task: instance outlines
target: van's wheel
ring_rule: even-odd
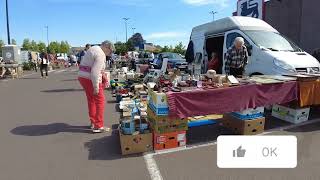
[[[264,75],[264,74],[257,72],[253,73],[249,76],[251,77],[257,75]]]

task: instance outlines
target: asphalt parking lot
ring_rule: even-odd
[[[188,133],[188,149],[181,150],[130,156],[122,156],[117,132],[116,130],[120,114],[116,110],[116,105],[110,93],[106,91],[107,98],[106,113],[106,125],[113,127],[114,131],[106,134],[93,134],[88,130],[87,107],[84,93],[77,81],[77,73],[76,68],[51,72],[49,79],[40,79],[40,75],[31,73],[21,79],[4,81],[0,79],[0,116],[1,121],[0,132],[1,149],[0,160],[0,180],[15,180],[19,179],[30,180],[60,180],[67,179],[71,180],[120,179],[135,179],[139,180],[150,179],[162,179],[169,180],[188,179],[193,180],[198,179],[231,180],[290,180],[294,179],[301,180],[316,180],[320,179],[320,158],[319,154],[320,144],[320,120],[318,115],[311,118],[312,120],[302,125],[291,125],[275,119],[268,121],[266,135],[295,135],[298,139],[298,167],[294,169],[219,169],[216,164],[216,139],[219,134],[231,134],[227,130],[216,125],[192,128]]]

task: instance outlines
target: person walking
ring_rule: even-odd
[[[244,44],[244,39],[241,37],[237,37],[234,42],[234,45],[229,48],[227,52],[226,57],[225,70],[226,74],[235,76],[236,77],[243,76],[244,71],[246,66],[248,63],[248,53],[247,49]]]
[[[104,114],[105,100],[104,91],[107,80],[105,73],[106,63],[106,56],[111,56],[115,48],[113,44],[109,41],[105,41],[99,46],[94,46],[89,49],[83,58],[80,64],[79,69],[78,79],[82,87],[84,88],[87,99],[88,105],[89,117],[91,124],[91,128],[93,133],[99,133],[106,132],[110,131],[110,128],[104,126]]]
[[[40,67],[41,77],[44,78],[44,74],[43,71],[44,69],[46,74],[45,78],[49,77],[48,76],[48,72],[49,58],[47,53],[44,53],[41,58],[41,62]]]

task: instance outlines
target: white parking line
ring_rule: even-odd
[[[151,178],[151,180],[163,180],[162,176],[158,167],[155,160],[154,161],[153,154],[145,154],[144,157],[145,162]]]
[[[151,180],[163,180],[163,179],[157,164],[153,156],[158,155],[184,151],[194,149],[211,146],[217,145],[217,141],[213,142],[198,145],[190,146],[183,148],[171,149],[159,152],[153,153],[148,153],[144,155],[144,159],[151,178]],[[304,122],[299,124],[295,124],[277,128],[272,129],[261,134],[258,135],[265,135],[270,134],[277,131],[282,131],[297,127],[315,123],[320,122],[320,119],[314,119],[316,120],[312,120]]]

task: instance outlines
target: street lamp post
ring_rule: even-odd
[[[123,19],[125,22],[126,36],[126,43],[128,41],[127,30],[127,21],[131,18],[123,18]]]
[[[209,13],[213,15],[213,22],[215,19],[215,14],[219,13],[215,11],[212,11]]]
[[[7,28],[7,33],[8,43],[10,46],[11,42],[10,34],[9,19],[8,4],[8,0],[6,0],[6,14]]]
[[[135,33],[135,29],[137,28],[132,28],[133,34],[134,36]]]
[[[45,26],[47,35],[47,52],[48,54],[49,44],[49,26],[47,26],[49,25]]]

